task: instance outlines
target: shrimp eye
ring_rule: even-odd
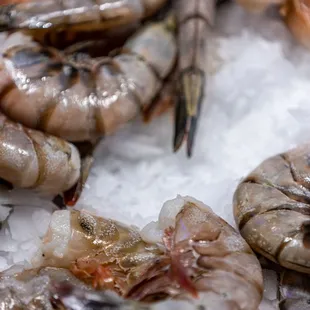
[[[84,232],[89,235],[93,235],[95,234],[96,222],[95,218],[89,214],[81,212],[79,216],[79,223]]]

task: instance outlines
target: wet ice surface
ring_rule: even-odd
[[[236,5],[228,5],[219,12],[214,39],[210,47],[209,67],[212,72],[207,85],[207,98],[203,108],[193,159],[187,160],[184,149],[176,154],[172,154],[172,114],[167,114],[147,126],[138,121],[127,126],[113,136],[106,139],[97,149],[95,163],[86,188],[78,206],[97,210],[99,214],[142,227],[149,221],[157,219],[161,206],[166,200],[174,198],[178,194],[192,196],[211,206],[216,213],[234,225],[232,210],[232,197],[238,181],[266,157],[285,150],[300,143],[307,142],[310,137],[310,106],[309,102],[310,70],[310,53],[297,45],[281,21],[277,19],[271,14],[260,16],[249,15]],[[24,212],[21,207],[13,214],[8,223],[0,233],[1,255],[0,268],[4,268],[10,263],[30,258],[39,238],[44,232],[44,226],[49,220],[52,209],[44,202],[37,200],[35,206]],[[18,204],[34,205],[29,199],[18,199]],[[5,203],[12,202],[12,196],[3,199]],[[272,309],[272,305],[266,302],[265,309]],[[44,205],[44,212],[37,211]]]

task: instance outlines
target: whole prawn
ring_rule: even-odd
[[[179,197],[173,200],[166,202],[159,216],[159,221],[150,223],[140,233],[136,228],[127,226],[115,221],[104,219],[84,211],[56,211],[53,215],[49,230],[43,241],[42,248],[33,261],[36,267],[49,266],[67,268],[80,280],[99,289],[110,289],[116,291],[120,296],[138,301],[149,302],[167,299],[189,299],[200,296],[205,303],[212,309],[237,309],[256,310],[262,298],[262,275],[259,262],[247,244],[233,228],[218,216],[208,207],[190,197]]]
[[[166,22],[148,24],[126,42],[121,53],[111,58],[69,57],[59,51],[35,44],[11,47],[3,53],[3,62],[0,74],[1,81],[0,88],[0,107],[10,118],[32,128],[35,128],[73,142],[91,141],[115,131],[119,127],[130,120],[150,104],[161,87],[162,81],[170,72],[175,62],[176,52],[176,45],[172,29]]]
[[[241,234],[251,247],[255,251],[261,254],[270,260],[279,264],[287,268],[310,274],[310,209],[309,205],[310,201],[310,172],[309,167],[310,149],[310,145],[306,144],[278,155],[269,158],[264,161],[241,182],[234,195],[234,215]]]
[[[70,57],[57,50],[43,47],[35,42],[28,45],[10,46],[4,53],[0,73],[0,106],[13,120],[20,122],[25,126],[39,129],[67,140],[76,142],[85,141],[93,141],[104,135],[112,132],[150,105],[160,88],[162,81],[170,72],[174,64],[176,55],[176,44],[173,34],[173,30],[168,19],[164,21],[148,24],[126,42],[122,53],[110,58],[94,58],[79,54]],[[39,187],[30,181],[34,171],[25,169],[18,171],[21,167],[28,165],[26,161],[17,169],[8,163],[8,155],[2,157],[0,163],[7,170],[0,170],[0,177],[19,187]],[[61,192],[68,189],[66,179],[62,180],[67,170],[59,171],[55,169],[53,178],[49,180],[50,187],[54,187],[53,192]],[[85,181],[87,173],[82,171],[77,173],[70,183],[71,187],[79,175]],[[3,138],[3,152],[11,154],[10,144]],[[48,162],[52,156],[51,150],[46,154],[42,154],[42,160]],[[15,150],[22,148],[21,141],[16,139],[13,146]],[[24,173],[23,179],[29,179],[28,183],[18,181],[17,177]],[[44,169],[41,164],[38,168],[40,175],[44,175]],[[26,127],[16,125],[22,132]],[[41,137],[44,141],[48,140],[42,133]],[[89,163],[81,167],[89,169]],[[155,49],[148,49],[151,44]],[[80,161],[76,165],[77,170]],[[41,150],[39,145],[37,151]]]

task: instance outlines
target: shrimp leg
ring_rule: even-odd
[[[175,116],[174,151],[177,151],[181,146],[187,136],[187,154],[189,158],[192,154],[193,145],[197,127],[197,123],[201,109],[201,106],[204,99],[204,92],[206,76],[206,69],[205,71],[207,41],[210,36],[210,31],[213,23],[215,12],[215,0],[206,1],[204,0],[196,0],[192,1],[180,0],[177,3],[178,36],[179,52],[178,66],[179,64],[178,93],[175,111]]]
[[[78,145],[77,146],[80,152],[81,156],[81,162],[80,175],[78,180],[75,185],[64,193],[63,204],[67,206],[74,206],[78,200],[83,190],[89,175],[91,167],[92,167],[94,159],[93,154],[95,150],[101,139],[97,139],[94,143],[89,142]]]
[[[145,123],[149,123],[150,122],[157,117],[158,117],[163,114],[168,110],[175,105],[175,86],[176,70],[174,70],[165,82],[163,86],[161,91],[153,101],[143,112],[143,119]]]

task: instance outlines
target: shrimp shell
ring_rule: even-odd
[[[51,194],[58,194],[69,189],[76,183],[80,173],[80,156],[78,151],[74,145],[55,137],[43,133],[38,131],[29,129],[8,119],[0,112],[0,177],[11,183],[17,187],[33,189],[42,193]]]
[[[123,297],[139,301],[150,302],[168,298],[187,300],[199,295],[206,304],[214,305],[214,309],[233,309],[256,310],[262,298],[262,272],[258,261],[248,245],[236,231],[227,223],[216,215],[210,208],[190,197],[179,197],[174,200],[166,202],[161,212],[158,223],[150,223],[151,227],[156,227],[162,232],[150,235],[155,236],[162,236],[158,241],[150,242],[148,235],[150,226],[140,231],[111,220],[107,220],[83,211],[56,211],[42,246],[42,250],[35,259],[37,266],[48,266],[69,268],[78,278],[98,288],[114,290]],[[62,227],[61,232],[57,227]],[[57,245],[58,240],[63,240]]]
[[[0,6],[0,28],[2,31],[22,29],[26,29],[38,31],[50,31],[58,28],[62,29],[90,31],[107,29],[136,22],[153,14],[164,5],[167,0],[68,0],[47,0],[43,1],[31,0],[24,3],[17,3],[9,5]]]
[[[73,142],[84,141],[90,141],[111,133],[145,109],[152,101],[162,86],[162,80],[171,72],[176,56],[176,42],[171,28],[164,22],[148,24],[126,42],[122,53],[111,58],[91,58],[86,56],[77,55],[69,57],[54,49],[32,44],[19,46],[12,46],[3,53],[3,62],[0,71],[0,106],[4,113],[14,120],[31,128],[35,128]]]
[[[310,145],[306,144],[278,155],[269,158],[264,161],[253,171],[248,175],[238,187],[234,195],[234,213],[236,222],[242,235],[254,251],[258,252],[267,258],[287,268],[310,274],[310,249],[309,236],[310,210],[309,206],[310,200],[310,171],[309,167],[310,149]]]
[[[179,283],[179,292],[175,292],[175,298],[184,298],[185,293],[197,291],[203,299],[205,304],[210,305],[214,301],[213,309],[237,309],[256,310],[262,298],[263,287],[261,266],[250,248],[234,228],[217,215],[207,206],[191,197],[178,197],[164,205],[166,214],[176,213],[173,225],[170,223],[163,236],[164,240],[168,238],[168,242],[164,242],[171,260],[170,265],[170,270],[173,274],[173,279]],[[155,277],[145,282],[144,287],[133,290],[131,297],[145,298],[149,294],[168,292],[171,281],[166,273],[160,281]],[[172,211],[177,202],[180,206],[178,211]],[[158,222],[159,228],[163,223]],[[166,287],[161,286],[166,282]],[[161,213],[160,218],[165,217]]]

